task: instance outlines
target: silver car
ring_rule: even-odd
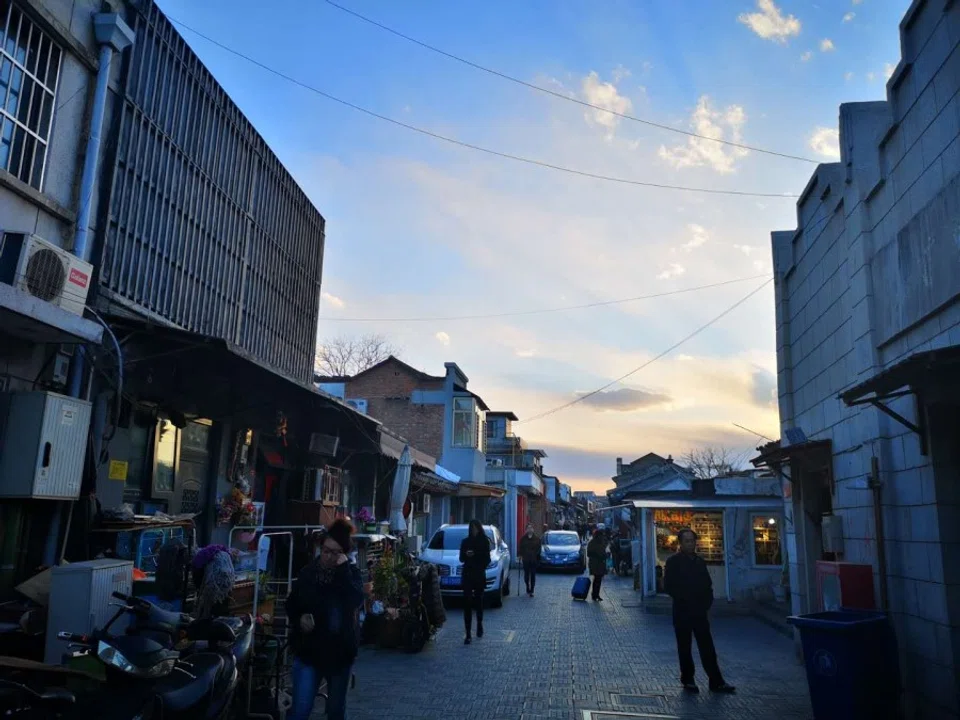
[[[461,543],[468,535],[468,524],[460,525],[444,525],[439,528],[420,555],[420,560],[438,566],[441,593],[447,596],[462,595],[462,564],[459,557]],[[486,570],[486,583],[485,592],[493,607],[501,607],[505,596],[510,593],[510,553],[497,528],[486,524],[483,529],[491,543],[491,561]]]

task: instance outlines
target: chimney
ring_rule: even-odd
[[[616,473],[618,476],[622,474],[623,466],[623,462],[622,458],[617,457],[619,458],[616,458]]]
[[[667,462],[667,463],[672,464],[673,462],[673,460],[672,455],[668,455]]]

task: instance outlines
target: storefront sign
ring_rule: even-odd
[[[126,481],[128,474],[128,469],[129,465],[127,461],[111,460],[109,464],[108,477],[109,480]]]

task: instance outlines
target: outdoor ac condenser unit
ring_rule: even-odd
[[[20,391],[0,394],[0,498],[21,498],[75,500],[79,495],[91,413],[91,402],[43,391]]]
[[[93,270],[92,266],[70,253],[32,234],[21,232],[3,232],[0,238],[0,280],[36,298],[53,304],[78,315],[82,315],[85,307]]]
[[[309,452],[318,455],[332,457],[336,456],[339,445],[339,437],[318,433],[312,433],[310,437]]]
[[[346,404],[359,412],[363,414],[367,414],[368,408],[368,403],[366,399],[351,399],[349,398],[345,400]]]

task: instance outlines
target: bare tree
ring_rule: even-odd
[[[398,349],[389,342],[385,336],[378,334],[370,334],[358,337],[340,336],[322,341],[318,347],[315,359],[315,371],[321,376],[346,377],[355,375],[398,353]]]
[[[690,449],[681,459],[681,463],[690,470],[698,479],[709,479],[740,470],[745,466],[747,454],[743,452],[737,452],[723,446],[707,446],[699,448]]]

